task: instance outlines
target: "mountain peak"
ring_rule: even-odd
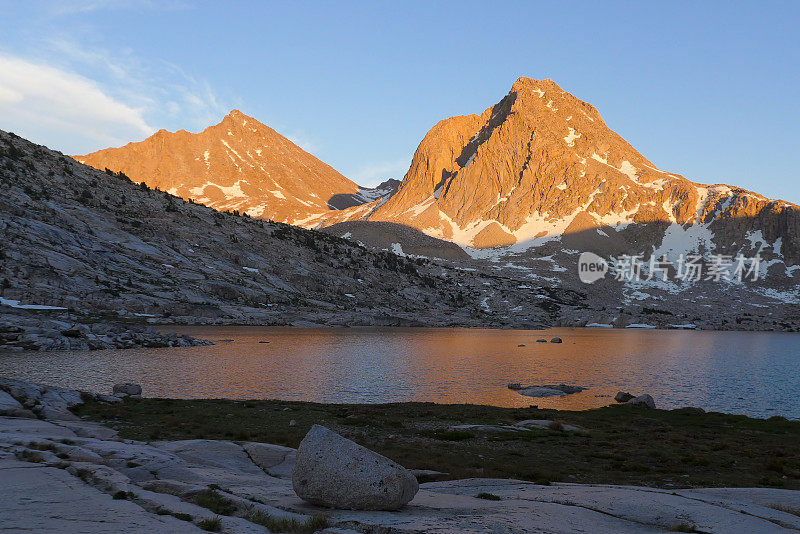
[[[249,123],[254,124],[262,124],[252,117],[244,113],[237,109],[232,109],[222,120],[219,124],[229,126],[233,125],[240,126],[244,126]]]
[[[123,172],[133,179],[186,199],[192,199],[220,210],[237,210],[258,217],[285,222],[301,221],[308,218],[310,213],[321,215],[331,210],[329,202],[342,196],[355,195],[360,190],[357,185],[274,130],[237,109],[233,109],[218,123],[196,134],[183,131],[172,133],[162,130],[140,143],[133,143],[119,149],[108,149],[77,157],[81,161],[99,169],[107,168]]]
[[[230,118],[237,119],[241,118],[244,119],[251,119],[253,118],[249,116],[242,112],[238,109],[232,109],[226,116],[226,118]]]
[[[538,80],[533,78],[521,76],[516,80],[512,86],[512,91],[529,88],[541,88],[544,90],[552,89],[560,91],[564,90],[555,82],[552,79],[548,78],[542,80]]]

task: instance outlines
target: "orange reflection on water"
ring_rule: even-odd
[[[660,407],[695,405],[709,409],[763,415],[779,414],[800,417],[800,338],[798,334],[589,329],[552,329],[545,331],[471,329],[373,328],[327,329],[274,327],[181,327],[179,331],[213,340],[234,339],[206,347],[50,353],[45,357],[15,353],[0,354],[0,374],[97,391],[108,391],[115,382],[130,381],[142,383],[147,396],[190,398],[272,398],[346,403],[414,401],[548,407],[563,409],[583,409],[610,404],[617,390],[652,393]],[[528,384],[572,384],[589,388],[578,394],[546,398],[524,397],[506,387],[509,382]],[[536,339],[562,337],[562,344],[536,343]]]

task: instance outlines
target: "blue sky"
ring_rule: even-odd
[[[0,0],[0,127],[68,153],[82,153],[143,138],[159,128],[199,130],[218,121],[235,107],[278,130],[352,179],[369,186],[390,177],[401,179],[420,140],[437,121],[453,115],[479,113],[502,98],[517,77],[552,78],[564,89],[596,106],[609,125],[659,167],[704,183],[725,182],[800,204],[800,173],[795,161],[800,145],[800,2],[567,2],[277,2],[191,2],[187,0],[77,0],[69,2]]]

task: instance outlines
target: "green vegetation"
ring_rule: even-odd
[[[226,498],[220,494],[213,488],[210,488],[195,495],[194,499],[194,503],[211,511],[217,514],[224,515],[231,515],[236,511],[237,507],[231,500]]]
[[[281,533],[296,533],[301,534],[312,533],[325,528],[328,526],[328,519],[322,514],[316,514],[304,521],[300,521],[292,518],[277,518],[272,516],[261,510],[253,509],[244,517],[249,521],[264,526],[272,532]]]
[[[343,405],[277,401],[130,399],[122,403],[107,405],[88,403],[78,409],[78,414],[119,429],[121,437],[143,440],[200,438],[265,442],[296,447],[313,423],[322,424],[410,468],[447,472],[447,478],[486,477],[517,478],[541,483],[560,482],[629,484],[669,488],[692,487],[776,487],[800,490],[800,422],[777,417],[766,420],[686,409],[668,411],[616,406],[586,411],[562,411],[470,405],[440,405],[429,403],[406,403],[375,405]],[[548,429],[525,432],[485,432],[449,429],[458,424],[510,424],[527,419],[546,419],[560,422]],[[205,506],[220,514],[231,513],[223,506],[225,499],[215,501],[210,491]],[[577,432],[558,430],[569,424],[584,429]]]
[[[701,532],[695,526],[685,522],[683,522],[678,524],[670,529],[671,532],[696,533]]]
[[[200,528],[206,531],[213,532],[217,532],[221,531],[222,525],[222,521],[220,517],[216,517],[212,518],[207,518],[202,520],[197,523]]]
[[[494,501],[498,501],[502,499],[500,497],[496,495],[491,493],[481,492],[482,493],[478,493],[475,497],[481,499]]]

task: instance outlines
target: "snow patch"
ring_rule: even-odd
[[[50,306],[44,305],[22,304],[17,300],[7,299],[0,297],[0,305],[4,305],[13,308],[17,309],[36,310],[67,310],[67,307]]]
[[[576,134],[574,129],[571,127],[568,128],[569,132],[568,135],[563,138],[567,145],[571,147],[575,146],[574,145],[574,141],[582,136],[580,135],[582,134],[578,133]]]

